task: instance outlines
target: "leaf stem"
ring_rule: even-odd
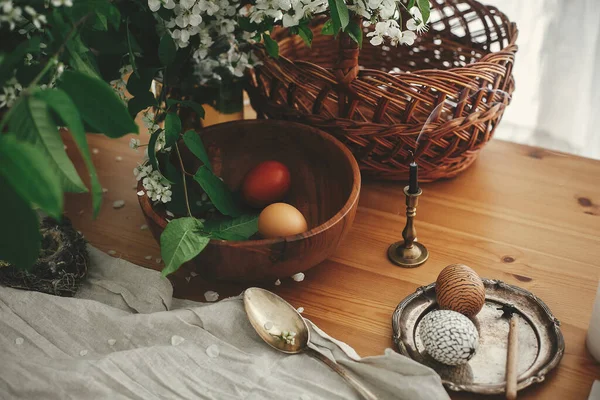
[[[182,171],[183,182],[184,194],[188,216],[192,218],[192,215],[189,203],[188,193],[186,179],[186,173],[180,151],[177,143],[175,143],[175,146],[180,163],[180,164]]]

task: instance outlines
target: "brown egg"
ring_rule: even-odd
[[[438,276],[436,283],[436,295],[438,304],[440,309],[456,311],[469,317],[473,317],[482,309],[485,302],[485,288],[481,279],[477,273],[472,269],[462,264],[453,264],[444,268]]]
[[[260,234],[266,238],[271,238],[295,235],[307,231],[307,224],[306,220],[300,211],[291,205],[284,203],[275,203],[266,207],[259,216],[258,223],[258,229]]]

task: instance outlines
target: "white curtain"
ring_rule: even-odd
[[[506,111],[496,137],[508,140],[600,159],[600,0],[482,0],[483,3],[495,6],[517,24],[520,32],[517,42],[519,47],[514,70],[516,85],[512,103]]]

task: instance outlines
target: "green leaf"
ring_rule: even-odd
[[[133,74],[129,76],[127,84],[127,90],[132,96],[136,96],[150,92],[151,85],[154,78],[158,69],[156,68],[138,68],[139,75]]]
[[[139,112],[148,108],[149,107],[158,105],[154,95],[150,92],[145,92],[140,94],[139,94],[132,98],[127,102],[127,108],[130,115],[134,118]]]
[[[299,35],[303,40],[307,47],[311,47],[312,46],[313,34],[312,30],[307,26],[309,25],[300,25],[298,28],[298,33]]]
[[[191,109],[196,113],[199,118],[204,118],[205,114],[204,107],[203,109],[202,105],[196,102],[187,100],[189,101],[171,99],[167,99],[166,102],[168,107],[178,104],[184,107],[190,108]]]
[[[91,64],[95,63],[91,60],[93,56],[92,54],[86,51],[79,51],[75,49],[75,45],[73,41],[69,41],[65,46],[70,57],[69,63],[75,70],[84,74],[91,77],[99,79],[99,74],[96,68]]]
[[[95,13],[95,20],[93,25],[93,29],[97,30],[106,31],[108,30],[108,24],[107,17],[100,10],[96,10]]]
[[[96,170],[91,158],[85,130],[76,106],[68,95],[63,91],[59,89],[48,90],[36,92],[35,96],[43,101],[59,116],[62,121],[69,129],[69,131],[75,142],[81,154],[87,169],[90,176],[93,210],[94,219],[99,213],[102,201],[102,188],[98,178]]]
[[[172,64],[175,59],[177,49],[175,43],[170,34],[167,33],[161,37],[158,49],[158,56],[160,61],[163,66],[168,66]]]
[[[192,259],[196,256],[208,245],[210,238],[202,234],[203,225],[200,221],[192,217],[177,218],[168,223],[160,238],[161,250],[161,255],[165,263],[165,267],[162,271],[162,275],[166,276],[176,271],[184,263]]]
[[[279,48],[278,43],[274,40],[267,34],[263,34],[263,36],[264,44],[268,54],[272,57],[276,59],[280,58],[279,57]]]
[[[48,168],[48,158],[43,150],[28,142],[18,141],[13,134],[0,135],[0,173],[19,195],[23,199],[38,206],[55,219],[61,219],[63,206],[63,195],[60,179],[53,168]]]
[[[39,229],[39,221],[36,213],[32,210],[27,202],[22,199],[4,179],[1,175],[0,178],[0,217],[3,227],[0,231],[0,260],[8,262],[19,268],[27,269],[31,267],[36,261],[40,252],[41,244],[41,235]]]
[[[353,20],[349,23],[348,27],[347,32],[350,37],[359,45],[359,48],[362,48],[363,36],[363,34],[361,26],[355,21]]]
[[[129,114],[123,102],[108,84],[101,80],[92,78],[81,73],[70,71],[65,71],[62,76],[60,86],[71,98],[76,105],[83,120],[95,130],[101,132],[112,138],[117,138],[129,133],[138,133],[138,126]]]
[[[165,137],[166,147],[170,147],[176,143],[178,139],[182,129],[182,124],[180,119],[178,115],[174,113],[168,113],[165,119]]]
[[[333,22],[334,34],[338,33],[340,29],[344,31],[349,22],[349,11],[347,6],[344,0],[328,0],[330,11],[331,19]]]
[[[212,172],[212,166],[210,160],[203,143],[201,139],[197,133],[193,130],[188,130],[183,136],[184,143],[188,148],[196,157],[202,161],[205,166]]]
[[[239,17],[238,20],[238,24],[243,31],[250,32],[254,32],[258,30],[259,26],[259,25],[251,21],[249,17]]]
[[[148,148],[147,151],[149,160],[154,170],[160,171],[160,170],[156,157],[156,144],[158,137],[162,131],[161,129],[157,129],[156,131],[152,133],[148,144]]]
[[[61,137],[51,116],[45,102],[35,97],[27,97],[24,101],[19,104],[19,108],[13,113],[12,117],[9,121],[10,130],[19,137],[32,143],[39,143],[49,157],[51,167],[61,176],[62,188],[66,191],[74,192],[78,193],[87,192],[86,188],[66,153],[64,147]]]
[[[113,25],[114,29],[118,31],[120,26],[121,20],[121,14],[118,8],[114,5],[112,3],[106,2],[107,6],[106,7],[105,13],[109,22]]]
[[[334,25],[332,20],[330,19],[323,24],[321,31],[322,36],[323,35],[333,35],[337,33],[334,30]]]
[[[209,232],[213,235],[230,236],[235,235],[239,239],[223,239],[226,240],[246,240],[256,233],[258,230],[258,215],[254,214],[246,214],[234,219],[216,220],[207,221],[204,226],[205,231]]]
[[[233,194],[221,179],[214,175],[207,166],[201,166],[194,176],[194,180],[199,183],[202,188],[211,200],[217,210],[223,214],[228,216],[237,217],[243,214],[243,212],[237,203]]]
[[[408,11],[409,10],[413,7],[414,7],[416,0],[409,0],[407,7]]]
[[[421,12],[423,18],[422,22],[426,23],[429,21],[430,13],[430,5],[429,0],[418,0],[418,7]]]
[[[139,74],[136,63],[134,52],[132,48],[132,38],[129,27],[129,18],[127,18],[126,35],[127,39],[128,49],[129,60],[133,70],[133,73],[139,76]]]

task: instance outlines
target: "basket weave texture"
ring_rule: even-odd
[[[290,36],[284,29],[274,33],[280,47],[280,58],[270,58],[261,47],[258,52],[263,64],[256,68],[247,88],[252,104],[259,117],[297,121],[323,129],[339,139],[348,146],[357,159],[364,175],[387,180],[406,180],[408,175],[408,163],[413,151],[420,166],[420,178],[423,182],[453,177],[473,163],[482,147],[490,140],[514,89],[512,70],[517,47],[515,43],[518,32],[516,25],[494,7],[483,5],[473,0],[433,0],[429,31],[419,36],[413,46],[370,46],[365,30],[363,47],[359,50],[354,42],[344,33],[336,39],[320,34],[323,20],[313,26],[314,42],[309,49],[298,36]]]

